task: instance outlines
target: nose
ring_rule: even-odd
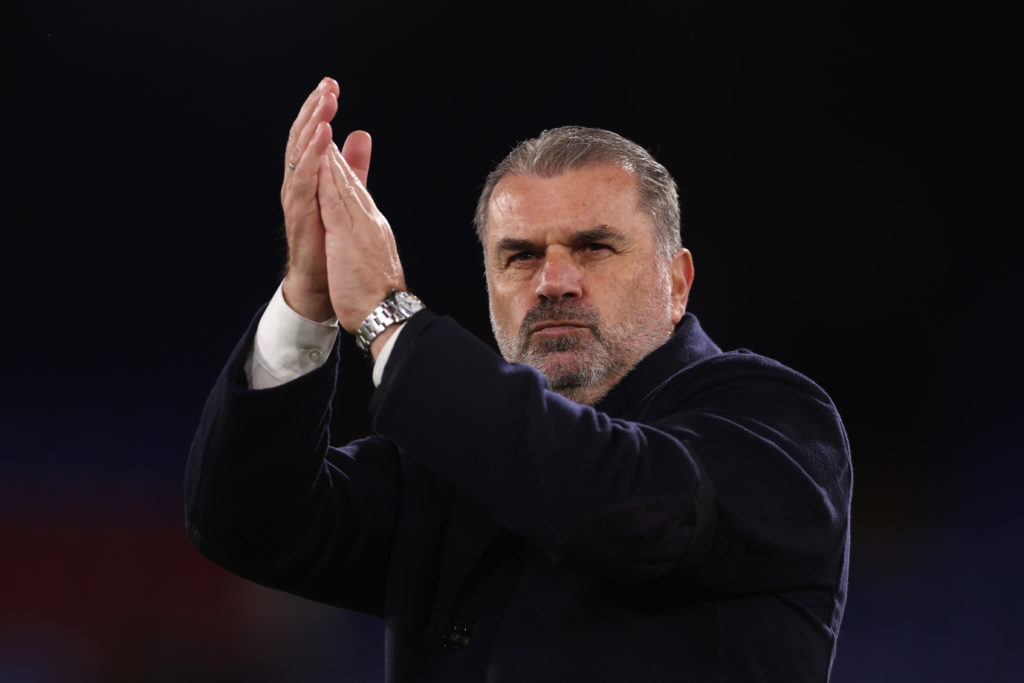
[[[583,292],[582,273],[569,255],[549,251],[538,274],[536,293],[539,298],[554,300],[565,298],[579,298]]]

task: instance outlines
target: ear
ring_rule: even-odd
[[[672,282],[671,306],[673,325],[678,324],[685,314],[688,298],[694,277],[694,269],[692,256],[688,249],[682,248],[673,255],[670,267],[670,274]]]

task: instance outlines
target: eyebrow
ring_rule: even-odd
[[[601,241],[625,241],[625,237],[622,233],[607,225],[603,224],[587,230],[578,232],[573,234],[570,239],[570,243],[576,245]]]
[[[599,225],[592,228],[574,233],[570,236],[568,243],[573,246],[578,246],[584,244],[601,241],[625,241],[625,237],[622,233],[607,225]],[[529,240],[505,237],[498,240],[495,248],[499,251],[531,251],[537,248],[537,244]]]

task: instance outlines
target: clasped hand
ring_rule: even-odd
[[[320,321],[336,316],[343,328],[354,334],[366,317],[392,289],[405,289],[404,276],[391,227],[366,189],[371,150],[371,138],[366,132],[356,131],[348,135],[341,149],[334,143],[330,122],[338,111],[339,84],[331,78],[324,78],[306,100],[291,128],[287,145],[281,197],[288,247],[288,265],[283,287],[284,299],[293,310],[310,319]]]

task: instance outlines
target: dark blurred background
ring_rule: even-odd
[[[831,393],[847,421],[856,472],[850,593],[833,682],[1020,681],[1019,635],[1021,427],[1017,197],[1011,197],[1019,71],[1010,66],[1019,30],[995,5],[933,2],[629,2],[603,8],[528,2],[510,4],[187,1],[172,3],[37,0],[7,9],[5,51],[4,322],[0,350],[0,682],[381,681],[384,664],[380,623],[261,588],[219,570],[189,546],[183,528],[182,479],[188,448],[207,391],[246,323],[277,286],[284,252],[278,196],[284,143],[297,108],[323,75],[334,75],[343,89],[336,132],[367,128],[376,140],[369,187],[396,232],[411,289],[491,342],[472,209],[484,176],[515,142],[555,125],[577,123],[614,129],[650,149],[680,181],[686,244],[695,255],[697,276],[691,309],[724,348],[748,347],[810,374]],[[337,434],[346,439],[368,430],[369,371],[346,338]]]

